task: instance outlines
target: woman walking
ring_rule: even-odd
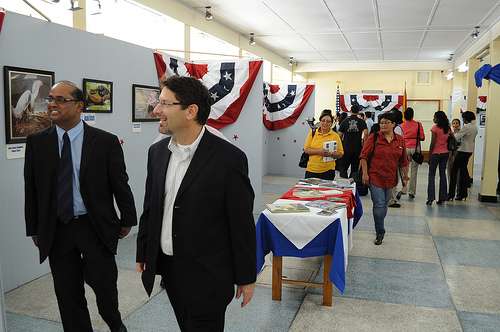
[[[449,151],[449,156],[447,166],[448,183],[450,183],[451,169],[455,159],[457,153],[456,149],[451,151]],[[454,136],[460,131],[461,127],[461,123],[460,119],[456,118],[451,121],[452,132]]]
[[[435,199],[435,177],[437,168],[439,165],[439,198],[436,204],[440,205],[447,200],[447,188],[446,167],[449,154],[448,145],[448,139],[449,135],[452,135],[449,121],[446,115],[442,110],[435,112],[433,121],[435,123],[431,129],[430,157],[429,162],[428,184],[427,191],[427,198],[426,205],[432,205]]]
[[[414,120],[414,110],[409,106],[404,113],[405,122],[403,122],[402,127],[404,135],[405,142],[407,155],[410,162],[410,176],[409,185],[402,188],[402,194],[409,194],[410,199],[415,199],[417,180],[417,175],[419,164],[412,159],[412,155],[416,152],[421,154],[420,142],[425,141],[425,135],[422,124],[419,122]]]
[[[330,110],[324,110],[320,116],[320,125],[318,129],[312,130],[309,132],[304,145],[304,152],[308,154],[309,158],[305,174],[305,178],[318,178],[328,180],[334,180],[335,176],[335,160],[343,156],[343,146],[339,135],[332,130],[334,119]]]
[[[362,179],[364,184],[369,186],[373,208],[373,212],[376,234],[375,245],[381,245],[385,234],[384,220],[387,213],[388,205],[391,195],[392,188],[397,185],[398,169],[401,169],[402,179],[403,186],[407,184],[408,178],[408,160],[406,156],[406,149],[403,137],[394,133],[395,121],[394,116],[390,112],[379,115],[379,122],[380,128],[378,132],[370,134],[363,147],[360,157],[360,163],[362,171]]]
[[[478,131],[475,121],[476,118],[474,113],[470,111],[467,111],[462,114],[464,125],[460,131],[455,136],[455,137],[459,144],[454,162],[451,170],[450,183],[448,197],[449,200],[465,200],[468,194],[467,192],[468,184],[467,182],[470,178],[467,167],[468,161],[474,150],[475,141]],[[457,189],[457,183],[458,173],[460,176]],[[456,192],[457,196],[454,198]]]

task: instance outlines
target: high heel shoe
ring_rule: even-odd
[[[446,200],[439,200],[435,203],[438,205],[442,205],[445,201]]]
[[[433,202],[433,200],[427,200],[426,203],[426,205],[431,206]]]
[[[454,199],[454,197],[452,196],[448,196],[447,199],[447,201],[453,201]]]

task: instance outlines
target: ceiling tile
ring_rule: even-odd
[[[338,30],[327,9],[321,1],[288,0],[287,1],[277,0],[265,0],[264,2],[275,12],[289,24],[298,32],[307,34],[313,32],[319,33],[330,32],[336,32]],[[306,16],[303,14],[307,13]]]
[[[378,0],[379,12],[381,28],[394,27],[422,27],[426,26],[428,18],[434,5],[435,0],[401,1],[403,0]]]
[[[340,61],[354,61],[355,59],[351,51],[335,51],[333,52],[322,52],[322,55],[326,57],[328,61],[333,61],[331,62]]]
[[[382,60],[382,55],[380,50],[378,49],[361,49],[359,50],[354,50],[354,54],[355,53],[358,60],[367,61],[378,61]]]
[[[317,52],[291,52],[287,54],[289,55],[287,56],[292,56],[294,59],[300,63],[303,62],[322,62],[326,61],[326,57],[322,56],[323,55]]]
[[[463,39],[469,35],[468,33],[461,31],[428,31],[424,40],[422,47],[425,48],[449,48],[453,49],[457,48]]]
[[[352,29],[356,30],[368,28],[371,29],[375,29],[376,25],[373,12],[372,1],[370,0],[350,0],[348,5],[345,0],[326,0],[326,2],[342,30],[350,30]]]
[[[418,49],[417,48],[413,49],[385,49],[384,47],[384,60],[415,60],[417,53]]]
[[[342,35],[338,34],[327,34],[323,35],[305,35],[304,38],[310,42],[317,50],[322,51],[348,50],[349,48]]]
[[[346,37],[349,43],[353,49],[363,49],[378,48],[380,47],[377,33],[345,33]]]
[[[421,49],[419,52],[417,60],[444,60],[448,59],[448,58],[453,51],[452,49]]]
[[[384,49],[389,48],[393,49],[396,48],[418,48],[420,40],[423,34],[420,30],[416,32],[382,32],[382,40]]]
[[[265,44],[280,52],[284,52],[286,53],[291,51],[304,52],[309,52],[314,51],[308,43],[298,35],[289,35],[285,36],[264,36],[256,38],[256,42]]]
[[[432,23],[433,26],[453,26],[459,24],[472,27],[480,22],[484,17],[493,7],[497,2],[497,0],[482,0],[478,1],[464,0],[441,0],[438,7]]]

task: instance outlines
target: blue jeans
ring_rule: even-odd
[[[381,188],[370,184],[371,199],[373,204],[373,213],[375,226],[375,230],[377,235],[385,235],[384,220],[387,213],[387,209],[388,203],[391,197],[392,188]]]
[[[439,164],[439,201],[447,201],[447,184],[446,169],[449,153],[444,153],[442,154],[431,154],[429,162],[428,186],[427,191],[427,200],[431,201],[435,200],[435,180],[436,170]]]

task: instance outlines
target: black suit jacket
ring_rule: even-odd
[[[111,252],[116,253],[118,238],[121,227],[130,227],[137,224],[137,218],[134,200],[128,182],[123,153],[119,140],[115,135],[90,126],[84,123],[84,127],[79,180],[80,180],[80,192],[92,225],[101,241]],[[39,133],[27,137],[24,172],[25,184],[25,216],[27,236],[38,236],[38,246],[40,254],[40,262],[44,261],[50,253],[53,244],[57,222],[56,210],[57,206],[57,174],[59,159],[59,154],[56,128],[54,126]],[[115,198],[121,217],[119,218],[115,210],[113,198]]]
[[[174,257],[186,259],[190,268],[186,273],[199,275],[199,281],[207,286],[222,285],[227,291],[228,285],[234,290],[234,284],[243,285],[256,282],[256,247],[255,226],[252,214],[254,195],[248,176],[248,165],[246,155],[232,144],[210,133],[205,131],[177,193],[174,205],[172,227],[173,249]],[[168,147],[171,138],[166,138],[150,147],[148,157],[148,170],[143,213],[140,219],[139,232],[137,240],[137,262],[146,262],[146,269],[142,275],[143,284],[148,294],[152,291],[155,275],[161,273],[157,263],[161,251],[160,242],[164,205],[166,172],[171,153]],[[192,285],[185,291],[193,290]]]

